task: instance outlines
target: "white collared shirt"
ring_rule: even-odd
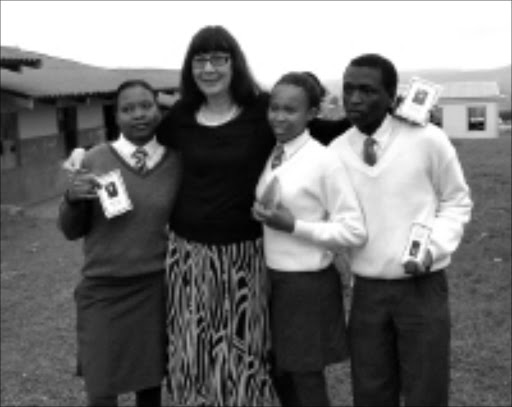
[[[166,151],[165,147],[158,142],[155,137],[143,146],[137,146],[130,141],[121,133],[118,138],[118,139],[112,142],[112,146],[125,161],[135,168],[136,166],[136,160],[132,155],[138,147],[143,147],[148,153],[146,160],[146,169],[152,169],[161,159]]]
[[[306,132],[283,144],[284,152],[282,158],[282,163],[292,158],[294,154],[296,154],[310,139],[310,135]],[[270,165],[271,160],[268,160],[267,167]],[[275,171],[278,167],[273,170]]]
[[[384,151],[390,143],[393,136],[392,133],[392,123],[391,116],[387,115],[377,130],[371,135],[375,142],[374,148],[377,156],[377,161],[381,158]],[[361,132],[354,126],[352,131],[348,134],[350,138],[349,142],[352,148],[362,159],[363,155],[364,142],[369,136]]]
[[[366,238],[366,230],[362,213],[355,193],[343,164],[336,155],[311,137],[307,131],[284,145],[286,156],[281,165],[271,170],[271,155],[256,187],[256,198],[261,200],[271,183],[279,186],[279,202],[293,213],[295,220],[295,228],[292,234],[283,232],[264,226],[264,248],[266,263],[270,268],[282,271],[318,271],[329,265],[333,260],[334,252],[339,251],[346,247],[358,246],[364,243]]]

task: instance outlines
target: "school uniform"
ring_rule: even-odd
[[[75,291],[77,318],[78,361],[79,374],[83,375],[90,405],[97,403],[115,403],[118,394],[158,387],[158,399],[160,395],[159,387],[164,376],[166,361],[165,308],[166,295],[164,265],[168,237],[166,223],[173,205],[181,174],[181,165],[178,154],[165,148],[153,140],[145,146],[147,153],[144,172],[136,170],[132,154],[136,147],[121,135],[114,143],[97,145],[86,153],[82,165],[98,176],[119,168],[133,207],[130,211],[110,219],[106,218],[98,200],[82,201],[72,203],[64,199],[60,208],[59,219],[60,228],[68,239],[77,239],[83,237],[84,264],[81,270],[82,278]]]
[[[372,167],[363,161],[365,140],[369,137],[354,127],[330,144],[329,149],[333,150],[345,164],[361,202],[368,230],[368,243],[351,251],[351,270],[356,275],[349,323],[354,401],[356,406],[398,405],[402,391],[406,406],[428,405],[442,406],[448,404],[450,320],[445,270],[451,262],[451,256],[461,241],[464,225],[469,221],[472,205],[468,188],[455,150],[445,133],[435,125],[415,126],[388,115],[372,136],[376,143],[376,162]],[[416,278],[404,273],[402,259],[413,221],[424,224],[432,229],[429,247],[433,257],[432,271]]]
[[[307,131],[284,145],[284,154],[280,165],[272,169],[274,159],[270,157],[256,188],[256,195],[259,200],[265,195],[265,190],[278,180],[280,202],[291,211],[296,220],[293,233],[286,233],[264,226],[264,246],[265,260],[270,273],[271,289],[270,311],[272,345],[278,377],[276,383],[284,405],[324,405],[328,403],[323,372],[324,366],[347,359],[348,352],[341,282],[333,263],[335,252],[363,244],[366,238],[364,222],[357,198],[343,165],[334,154],[311,137]]]

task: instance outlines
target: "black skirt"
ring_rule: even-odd
[[[327,365],[345,360],[348,356],[348,342],[341,279],[333,265],[321,271],[309,272],[287,272],[270,270],[271,288],[271,300],[270,304],[272,345],[275,368],[279,371],[320,371]]]
[[[165,275],[163,271],[148,275],[122,278],[83,278],[75,289],[75,296],[77,315],[77,331],[78,355],[77,374],[84,377],[87,392],[95,394],[120,394],[160,385],[164,376],[166,363],[165,304],[166,295],[165,282]]]

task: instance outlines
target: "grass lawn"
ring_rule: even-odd
[[[454,140],[476,203],[473,216],[449,272],[450,301],[452,313],[452,380],[450,406],[512,406],[511,389],[511,138],[509,133],[496,140]],[[82,381],[73,376],[75,365],[75,350],[73,289],[79,277],[78,272],[81,262],[80,243],[67,242],[57,231],[54,220],[2,213],[1,230],[1,406],[82,406],[85,400]],[[329,387],[335,405],[350,406],[349,365],[345,363],[329,368]],[[132,397],[126,396],[121,399],[120,406],[133,405]]]

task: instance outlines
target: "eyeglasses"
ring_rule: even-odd
[[[201,69],[205,68],[208,62],[209,62],[212,67],[217,68],[221,67],[227,64],[231,59],[230,55],[226,54],[214,53],[216,54],[205,54],[197,55],[192,58],[192,64],[193,68],[197,68]]]

